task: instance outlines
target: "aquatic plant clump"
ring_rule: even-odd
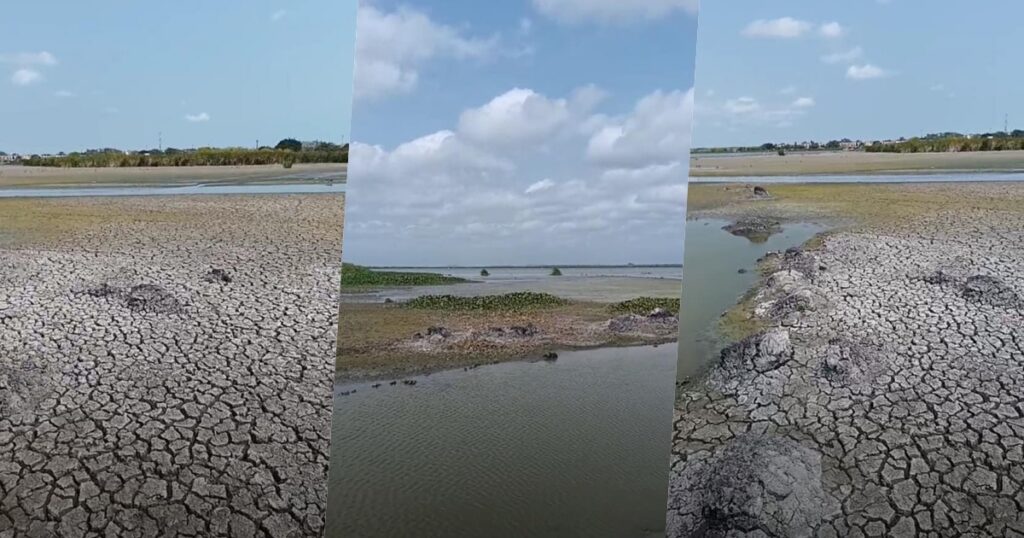
[[[399,286],[418,286],[452,284],[466,282],[465,279],[435,273],[380,271],[353,264],[343,263],[341,283],[342,287]]]
[[[680,307],[680,298],[662,298],[640,297],[610,305],[609,309],[612,313],[619,314],[626,314],[647,315],[658,309],[674,314],[678,314]]]
[[[516,292],[499,295],[464,297],[449,295],[426,295],[415,298],[405,303],[406,307],[418,309],[441,310],[511,311],[518,311],[561,306],[567,304],[567,300],[546,293],[526,292]]]

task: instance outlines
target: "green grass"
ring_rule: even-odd
[[[507,294],[467,297],[462,297],[450,295],[427,295],[415,298],[405,303],[406,308],[451,311],[457,310],[496,311],[512,312],[567,305],[568,301],[547,293],[523,292],[516,292]]]
[[[680,298],[662,298],[640,297],[610,305],[609,309],[612,313],[619,314],[629,314],[646,315],[659,308],[665,310],[674,314],[678,314],[680,307]]]
[[[422,286],[452,284],[466,282],[465,279],[434,273],[406,272],[384,271],[373,270],[366,267],[348,263],[343,263],[341,284],[343,288],[387,287],[394,286]]]

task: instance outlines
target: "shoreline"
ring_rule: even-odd
[[[321,179],[326,175],[333,176],[341,175],[340,183],[346,181],[348,164],[326,163],[312,164],[295,164],[289,170],[280,165],[145,167],[72,168],[48,167],[34,167],[19,165],[0,165],[0,188],[43,188],[152,186],[157,185],[180,186],[209,183],[243,183],[290,182]]]
[[[774,153],[734,154],[691,154],[689,176],[700,182],[700,178],[759,177],[828,175],[854,176],[859,175],[898,175],[921,174],[1024,172],[1024,150],[1009,151],[925,153],[871,153],[860,151],[795,152],[780,156]]]
[[[505,362],[556,360],[559,352],[672,343],[678,340],[678,316],[666,313],[634,314],[609,312],[612,303],[569,301],[566,305],[517,311],[447,311],[410,309],[399,304],[363,303],[342,303],[339,330],[335,385],[394,379]]]
[[[1024,334],[1019,333],[1024,317],[1024,239],[1018,231],[1024,220],[1024,184],[969,183],[768,188],[775,198],[749,204],[737,199],[707,203],[704,209],[718,215],[772,215],[813,218],[827,212],[847,223],[818,235],[810,246],[768,259],[766,275],[748,293],[750,302],[734,307],[762,320],[764,325],[728,345],[710,361],[705,373],[677,386],[669,511],[669,535],[684,535],[701,525],[708,510],[724,510],[713,503],[721,488],[757,480],[781,494],[748,490],[738,502],[764,502],[765,511],[750,514],[758,524],[779,534],[826,531],[838,535],[867,531],[868,522],[884,533],[942,532],[999,534],[998,529],[1021,522],[1012,512],[986,512],[985,503],[1017,503],[1012,494],[987,486],[988,477],[1004,475],[1023,480],[1024,444],[1024,385]],[[711,477],[725,473],[733,477],[715,483]],[[955,497],[956,505],[939,502]]]

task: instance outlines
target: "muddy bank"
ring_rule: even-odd
[[[333,195],[230,196],[14,199],[0,201],[0,310],[0,529],[0,535],[80,536],[99,535],[277,536],[321,534],[324,521],[337,309],[343,197]]]
[[[399,303],[377,304],[346,304],[342,306],[337,365],[337,381],[342,382],[384,379],[519,360],[556,360],[559,351],[675,342],[678,337],[678,316],[660,309],[654,309],[645,314],[613,314],[605,303],[573,301],[564,306],[521,312],[477,312],[425,311],[408,308]]]
[[[746,337],[723,349],[707,373],[677,390],[668,522],[673,537],[699,531],[719,537],[738,531],[772,536],[971,535],[1000,536],[1024,532],[1024,332],[1021,298],[1024,290],[1024,184],[889,185],[855,198],[841,197],[851,186],[771,189],[776,199],[754,208],[735,200],[706,208],[738,217],[751,214],[831,214],[851,224],[824,235],[810,248],[781,253],[766,261],[767,275],[743,307],[746,318],[756,320]],[[753,486],[739,490],[729,485],[732,476]],[[874,206],[882,197],[895,202],[883,211]]]

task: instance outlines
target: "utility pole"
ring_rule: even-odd
[[[1008,113],[1004,115],[1004,134],[1009,134],[1008,125]]]
[[[162,132],[158,132],[158,148],[162,153]]]

